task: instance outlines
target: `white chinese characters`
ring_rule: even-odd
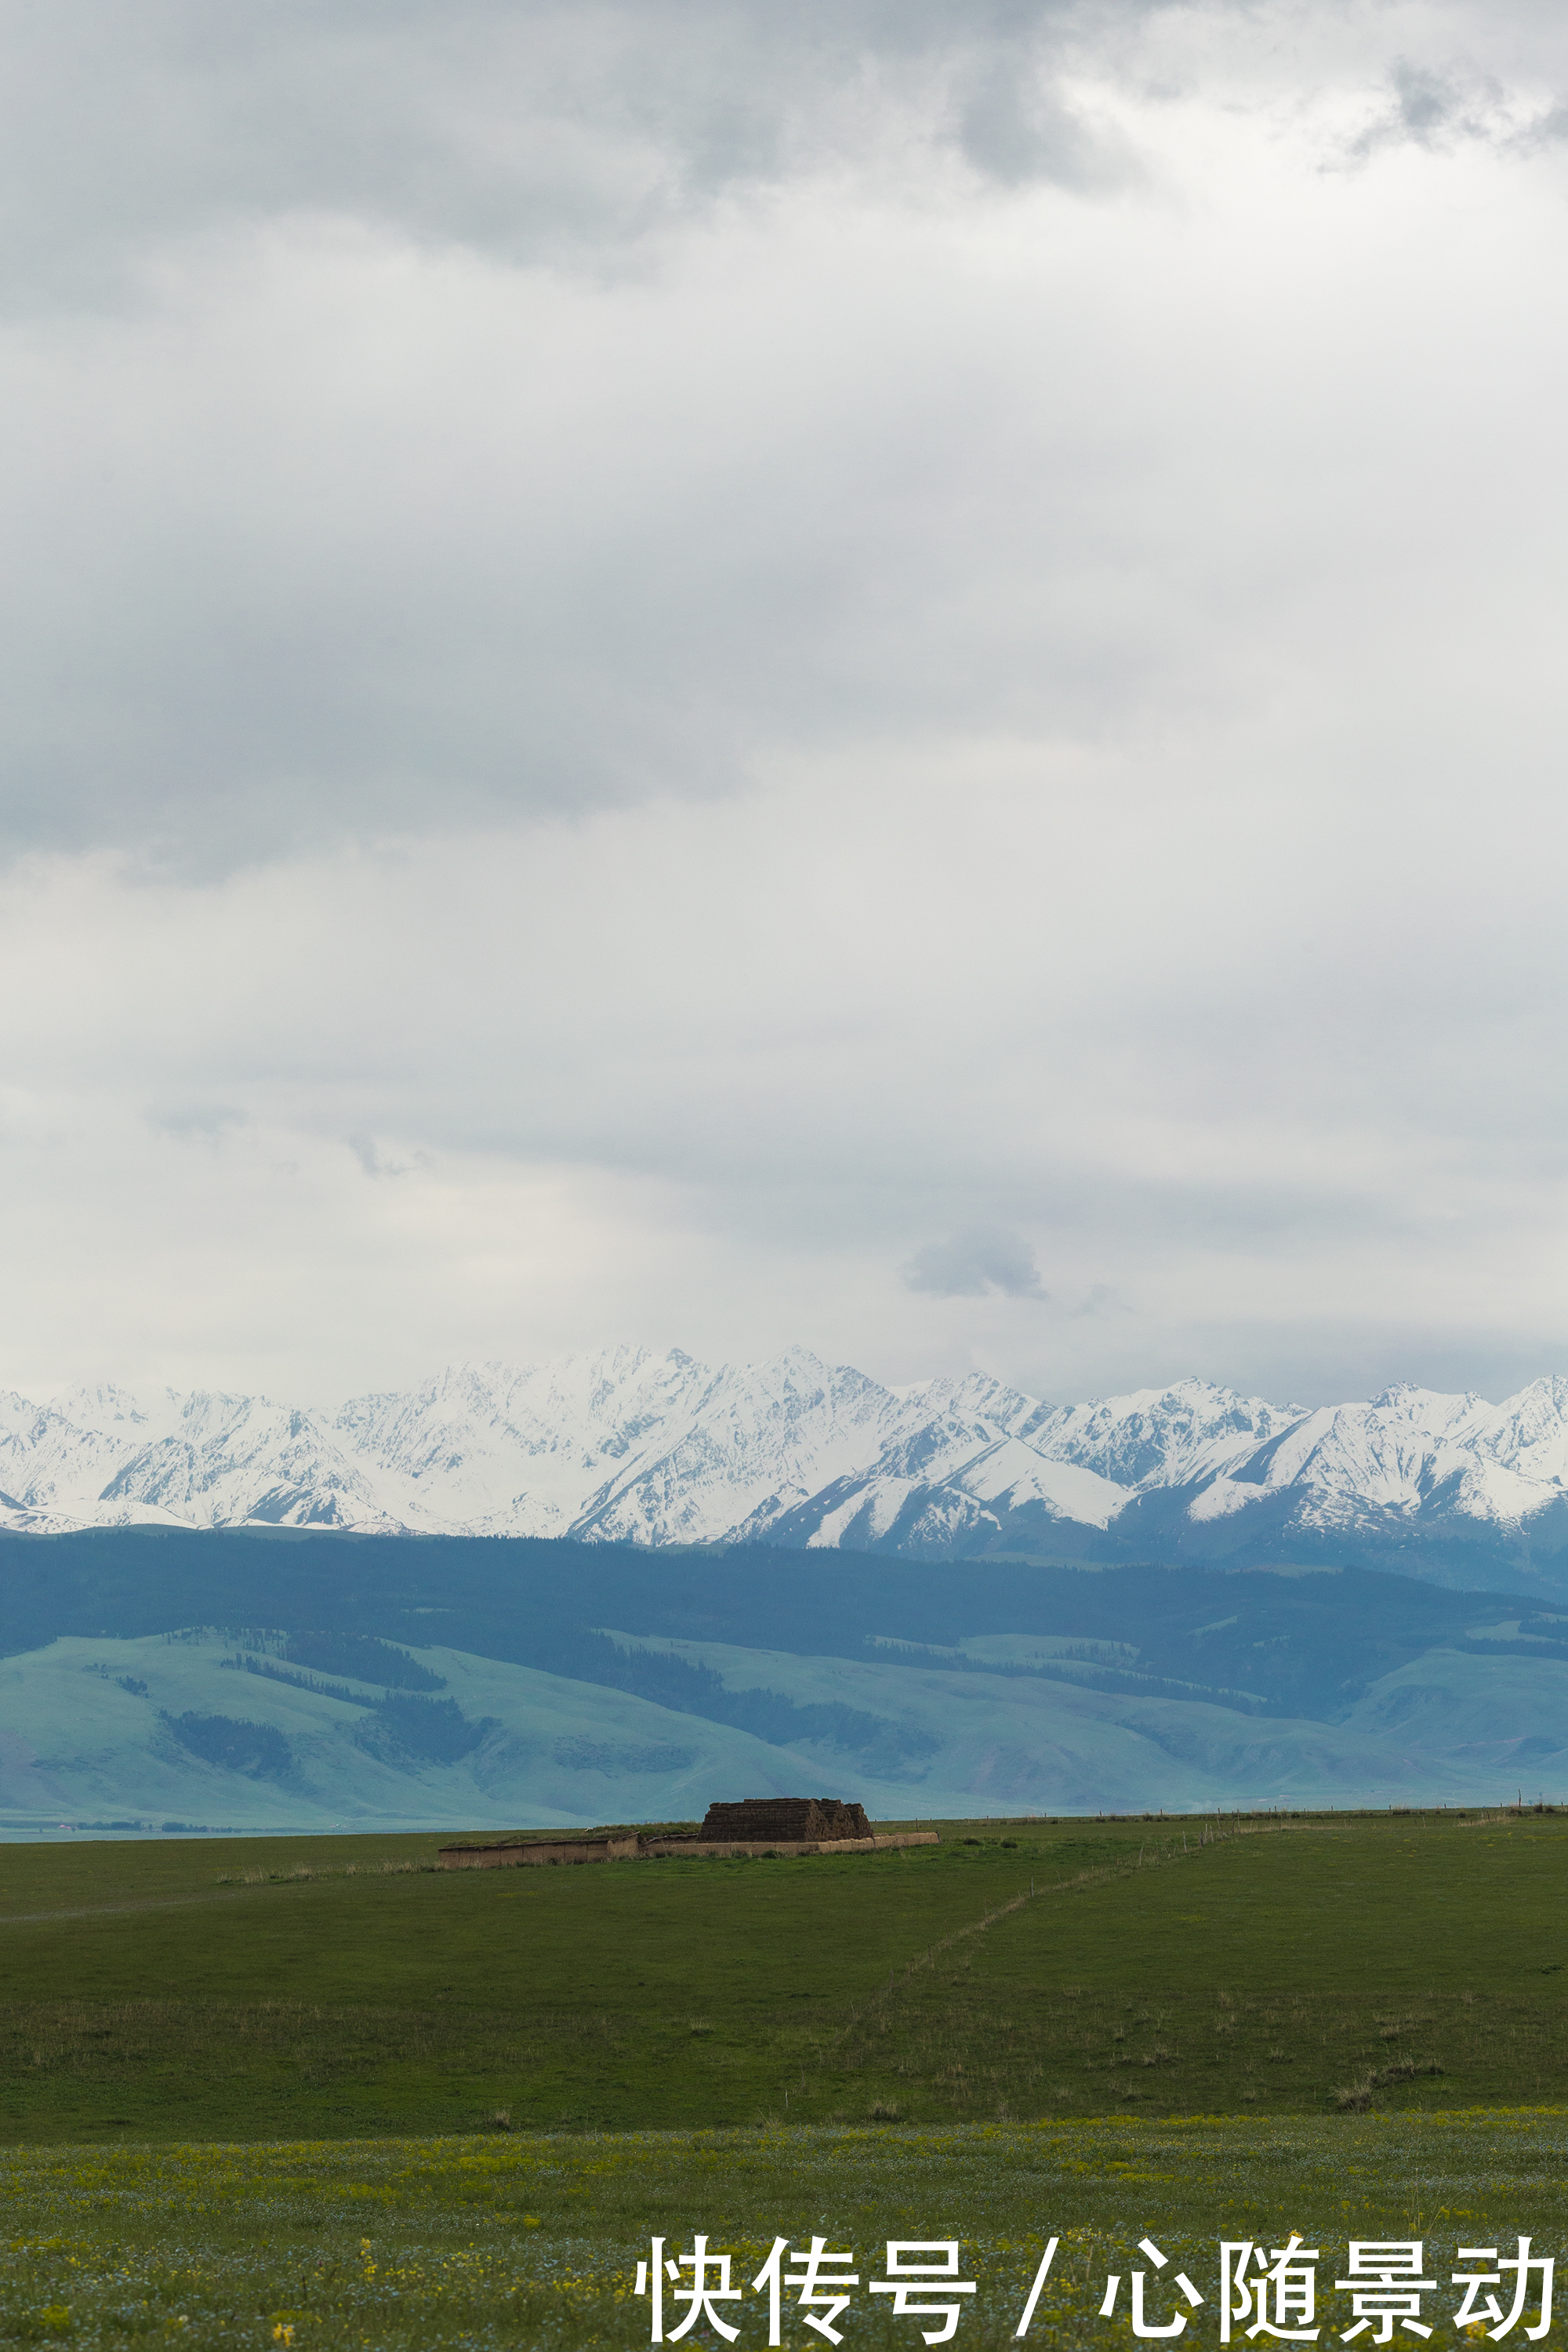
[[[1510,2334],[1524,2313],[1530,2294],[1531,2273],[1538,2274],[1538,2323],[1524,2329],[1527,2336],[1536,2340],[1545,2336],[1551,2326],[1554,2259],[1531,2255],[1531,2237],[1519,2237],[1517,2256],[1500,2259],[1496,2247],[1459,2247],[1458,2252],[1460,2263],[1484,2263],[1495,2266],[1488,2270],[1455,2271],[1452,2283],[1467,2286],[1465,2299],[1455,2317],[1456,2328],[1479,2321],[1496,2321],[1486,2332],[1494,2340]],[[1503,2273],[1514,2273],[1512,2299],[1506,2317],[1494,2295],[1489,2294],[1483,2305],[1477,2303],[1482,2289],[1502,2284]]]
[[[1336,2289],[1352,2293],[1354,2325],[1340,2332],[1345,2343],[1361,2336],[1376,2319],[1379,2332],[1369,2340],[1381,2346],[1392,2342],[1396,2324],[1423,2338],[1430,2336],[1433,2328],[1420,2318],[1422,2294],[1436,2287],[1436,2281],[1418,2275],[1422,2268],[1423,2242],[1350,2242],[1347,2276],[1336,2282]]]
[[[653,2238],[651,2260],[638,2264],[636,2292],[639,2296],[651,2291],[653,2305],[652,2343],[677,2342],[686,2336],[700,2317],[706,2317],[720,2335],[733,2342],[740,2331],[711,2308],[716,2302],[739,2300],[741,2290],[731,2286],[731,2255],[710,2255],[706,2232],[694,2236],[692,2254],[676,2260],[665,2256],[663,2237]],[[685,2318],[666,2332],[664,2326],[667,2279],[670,2284],[669,2301],[688,2304]],[[692,2274],[689,2285],[680,2285],[680,2273],[688,2269]],[[710,2273],[713,2273],[713,2284],[707,2284]]]
[[[1464,2294],[1447,2314],[1426,2304],[1441,2291],[1421,2240],[1352,2239],[1331,2293],[1349,2299],[1350,2310],[1320,2314],[1319,2249],[1291,2231],[1279,2244],[1236,2239],[1219,2242],[1215,2303],[1152,2237],[1138,2242],[1146,2265],[1107,2273],[1098,2305],[1076,2303],[1090,2276],[1079,2272],[1069,2291],[1081,2341],[1099,2340],[1099,2330],[1127,2331],[1134,2340],[1213,2341],[1216,2318],[1219,2344],[1356,2345],[1425,2344],[1439,2326],[1499,2342],[1517,2331],[1534,2342],[1552,2329],[1555,2262],[1521,2235],[1509,2255],[1495,2246],[1460,2247],[1449,2284]],[[751,2294],[765,2300],[768,2347],[779,2347],[802,2326],[836,2349],[845,2344],[858,2294],[883,2299],[887,2318],[920,2323],[920,2340],[931,2347],[952,2341],[979,2280],[962,2276],[961,2240],[888,2240],[881,2267],[817,2233],[799,2247],[779,2234],[749,2283]],[[697,2233],[688,2252],[675,2254],[659,2236],[637,2268],[635,2294],[649,2300],[652,2344],[678,2344],[702,2326],[730,2345],[738,2341],[746,2288],[733,2278],[739,2256],[711,2249],[706,2233]],[[1046,2244],[1013,2335],[1028,2337],[1062,2241],[1054,2234]],[[746,2339],[761,2343],[761,2311]]]
[[[869,2290],[872,2294],[890,2294],[896,2298],[891,2307],[895,2315],[941,2316],[945,2322],[940,2329],[921,2331],[929,2347],[949,2340],[955,2334],[961,2307],[956,2302],[911,2300],[915,2294],[931,2295],[940,2285],[950,2295],[973,2294],[976,2282],[958,2280],[959,2242],[887,2242],[887,2277],[870,2282]]]
[[[851,2294],[837,2291],[858,2286],[859,2277],[847,2270],[855,2259],[853,2252],[829,2252],[824,2237],[816,2236],[805,2255],[788,2253],[787,2240],[776,2237],[768,2258],[752,2282],[754,2291],[767,2288],[770,2298],[770,2347],[781,2345],[781,2303],[784,2291],[794,2291],[806,2325],[833,2345],[843,2340],[834,2323],[849,2307]],[[789,2263],[799,2266],[791,2272],[785,2268]]]
[[[1188,2315],[1178,2310],[1173,2318],[1160,2325],[1151,2321],[1146,2311],[1144,2294],[1147,2273],[1138,2268],[1131,2273],[1131,2298],[1132,2332],[1139,2338],[1174,2337],[1185,2329]],[[1100,2310],[1102,2317],[1110,2317],[1114,2311],[1121,2283],[1120,2273],[1108,2275],[1106,2293]],[[1191,2307],[1195,2308],[1205,2301],[1185,2273],[1178,2273],[1175,2283]],[[1140,2242],[1140,2249],[1158,2270],[1163,2270],[1169,2259],[1148,2237]]]
[[[1235,2325],[1250,2319],[1244,2332],[1248,2338],[1300,2342],[1315,2342],[1321,2331],[1314,2321],[1318,2249],[1306,2249],[1300,2236],[1292,2232],[1286,2245],[1267,2250],[1250,2242],[1223,2242],[1221,2245],[1220,2342],[1230,2343]]]
[[[740,2332],[715,2306],[742,2299],[742,2290],[731,2284],[732,2255],[710,2252],[707,2233],[693,2236],[691,2254],[671,2258],[662,2237],[652,2238],[650,2256],[637,2264],[635,2294],[651,2298],[651,2343],[678,2343],[703,2318],[731,2343]],[[826,2238],[815,2235],[805,2251],[792,2251],[787,2239],[780,2236],[751,2282],[752,2292],[768,2296],[769,2347],[780,2346],[786,2298],[792,2300],[805,2326],[835,2347],[845,2340],[837,2325],[861,2282],[853,2251],[830,2251]],[[928,2347],[947,2342],[954,2336],[963,2306],[955,2298],[974,2294],[977,2282],[960,2278],[959,2241],[886,2241],[885,2275],[867,2281],[869,2294],[891,2296],[892,2316],[939,2319],[942,2325],[920,2331]],[[685,2315],[668,2325],[681,2305]]]

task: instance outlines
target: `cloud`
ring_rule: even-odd
[[[934,676],[918,641],[952,627],[936,583],[953,487],[929,456],[953,428],[935,318],[920,324],[913,241],[895,237],[880,301],[862,309],[868,255],[834,255],[844,214],[892,208],[914,225],[1005,191],[1116,184],[1126,142],[1080,115],[1061,85],[1081,36],[1066,0],[956,7],[944,0],[808,0],[784,13],[699,0],[471,0],[225,12],[164,0],[132,18],[112,0],[89,0],[71,25],[41,11],[11,27],[0,151],[0,373],[8,422],[0,497],[11,560],[0,602],[7,719],[0,740],[0,854],[112,847],[149,869],[207,876],[310,848],[743,790],[768,751],[805,736],[921,723],[910,699],[979,709],[980,613]],[[883,603],[892,540],[903,540],[904,616]]]
[[[132,16],[113,0],[83,0],[69,26],[37,11],[10,27],[0,164],[6,193],[0,264],[13,300],[107,299],[144,253],[241,224],[298,216],[343,220],[516,263],[623,269],[627,253],[733,199],[825,171],[880,178],[962,151],[984,170],[1077,184],[1096,143],[1053,87],[1085,46],[1084,13],[1066,0],[799,0],[786,12],[698,0],[412,0],[369,13],[345,0],[286,0],[262,16],[185,0],[154,0]],[[1120,32],[1158,13],[1158,0],[1118,0]]]
[[[1503,152],[1530,153],[1568,137],[1568,109],[1560,97],[1511,90],[1496,78],[1465,69],[1443,70],[1400,58],[1388,69],[1389,101],[1351,142],[1350,154],[1361,162],[1383,150],[1408,143],[1433,153],[1452,152],[1468,143],[1486,145]]]
[[[1063,97],[1026,45],[989,48],[954,85],[953,110],[957,143],[965,160],[982,175],[1008,189],[1054,183],[1084,190],[1115,188],[1135,176],[1134,162],[1124,144],[1107,135],[1104,125],[1091,128]]]
[[[1111,1286],[1102,1284],[1095,1284],[1090,1286],[1079,1301],[1068,1311],[1075,1318],[1127,1313],[1131,1310]]]
[[[232,1105],[200,1101],[170,1104],[157,1108],[148,1112],[148,1124],[154,1131],[171,1137],[213,1143],[245,1123],[245,1113]]]
[[[1499,1386],[1568,1359],[1568,1261],[1562,1249],[1561,699],[1568,353],[1540,290],[1558,264],[1563,152],[1543,127],[1568,80],[1568,19],[1525,0],[1234,5],[107,5],[13,14],[0,157],[0,995],[8,1014],[0,1178],[18,1233],[0,1381],[45,1390],[85,1370],[321,1397],[414,1378],[449,1356],[541,1354],[624,1336],[742,1360],[799,1339],[899,1381],[974,1364],[1056,1397],[1202,1372],[1279,1395],[1336,1396],[1405,1376]],[[1398,131],[1360,169],[1323,170],[1370,120]]]
[[[1028,1241],[1020,1234],[1003,1229],[980,1227],[959,1232],[946,1241],[930,1244],[914,1255],[902,1272],[907,1288],[942,1297],[976,1297],[993,1290],[1009,1297],[1045,1300],[1047,1297]]]
[[[356,1135],[347,1139],[348,1147],[365,1175],[374,1179],[395,1179],[407,1176],[431,1166],[430,1154],[421,1151],[407,1153],[374,1136]]]
[[[12,27],[0,106],[0,856],[110,848],[142,868],[194,877],[348,845],[753,789],[778,759],[996,732],[1036,741],[1164,729],[1175,709],[1245,691],[1253,657],[1244,620],[1309,520],[1307,473],[1231,430],[1227,401],[1294,446],[1300,305],[1280,311],[1272,367],[1226,292],[1247,277],[1274,234],[1312,234],[1288,192],[1292,161],[1258,142],[1279,100],[1276,46],[1240,12],[1063,0],[807,0],[787,11],[718,0],[416,0],[216,12],[187,0],[24,13]],[[1373,143],[1394,133],[1436,144],[1492,121],[1494,78],[1398,65]],[[1354,14],[1310,10],[1313,76],[1363,88],[1373,34]],[[1206,175],[1246,184],[1257,214],[1257,260],[1229,199],[1179,230],[1182,206]]]

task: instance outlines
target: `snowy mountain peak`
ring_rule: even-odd
[[[1021,1433],[1046,1451],[1058,1454],[1131,1488],[1184,1485],[1214,1474],[1281,1434],[1301,1418],[1299,1408],[1281,1408],[1195,1379],[1185,1379],[1168,1387],[1040,1412]]]
[[[111,1423],[129,1423],[146,1427],[153,1418],[153,1412],[136,1394],[112,1382],[78,1384],[52,1400],[52,1409],[75,1424],[100,1426]],[[173,1391],[158,1392],[163,1419],[169,1419]]]
[[[219,1391],[133,1392],[107,1382],[77,1386],[43,1406],[12,1392],[0,1402],[0,1523],[25,1531],[132,1523],[194,1526],[273,1525],[577,1537],[655,1544],[752,1539],[940,1552],[1010,1549],[1053,1554],[1071,1534],[1123,1529],[1146,1558],[1268,1510],[1274,1525],[1346,1543],[1426,1529],[1510,1529],[1568,1500],[1568,1379],[1544,1376],[1500,1405],[1396,1382],[1369,1401],[1314,1408],[1280,1405],[1195,1378],[1076,1404],[1053,1405],[977,1370],[894,1388],[795,1346],[758,1365],[708,1366],[682,1351],[624,1345],[522,1366],[500,1360],[447,1366],[412,1391],[367,1392],[331,1414]]]

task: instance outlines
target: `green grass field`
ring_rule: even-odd
[[[1206,2294],[1185,2340],[1214,2343],[1216,2242],[1298,2231],[1322,2249],[1326,2293],[1355,2234],[1426,2240],[1446,2329],[1454,2246],[1531,2234],[1554,2251],[1568,2200],[1568,1817],[1514,1815],[943,1824],[942,1845],[870,1856],[630,1863],[568,1869],[439,1874],[431,1837],[203,1841],[0,1848],[0,2115],[10,2219],[0,2271],[0,2340],[314,2347],[629,2346],[649,2338],[630,2280],[647,2237],[707,2231],[749,2280],[776,2232],[857,2246],[864,2265],[889,2237],[958,2237],[978,2289],[957,2342],[1008,2343],[1043,2239],[1063,2242],[1030,2341],[1062,2347],[1130,2333],[1097,2316],[1106,2271],[1130,2272],[1151,2234]],[[846,2341],[918,2346],[917,2323],[861,2294]],[[742,2344],[765,2342],[765,2310],[746,2297]]]
[[[950,2123],[1104,2114],[1390,2112],[1568,2099],[1568,1817],[1364,1816],[1187,1828],[1165,1822],[947,1824],[941,1847],[791,1860],[637,1862],[566,1869],[436,1873],[432,1838],[207,1841],[0,1849],[0,2134],[12,2142],[156,2137],[251,2138],[476,2130],[506,2110],[514,2127],[632,2128],[897,2120]]]

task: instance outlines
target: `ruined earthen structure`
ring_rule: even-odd
[[[874,1833],[862,1806],[836,1799],[775,1798],[710,1804],[700,1835],[703,1843],[780,1843],[871,1840]]]
[[[438,1865],[445,1869],[565,1865],[633,1859],[729,1857],[767,1854],[784,1856],[864,1852],[939,1843],[935,1831],[874,1835],[862,1806],[830,1799],[765,1799],[711,1804],[700,1831],[615,1829],[584,1832],[579,1835],[539,1832],[453,1843],[439,1850]]]

